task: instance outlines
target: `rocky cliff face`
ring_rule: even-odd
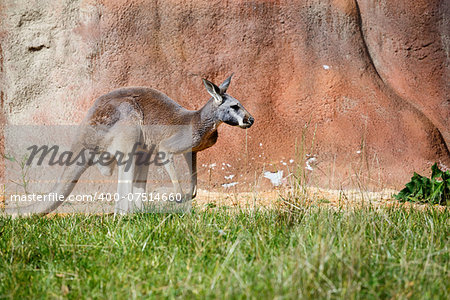
[[[11,124],[78,124],[96,97],[117,87],[136,85],[150,86],[162,91],[189,109],[198,109],[207,101],[208,95],[202,85],[201,76],[219,83],[231,73],[236,73],[228,93],[241,101],[256,118],[255,126],[246,131],[225,126],[220,127],[218,144],[200,155],[200,174],[204,181],[217,185],[228,182],[223,176],[234,175],[240,187],[261,182],[261,169],[285,169],[285,175],[292,171],[296,163],[309,174],[317,175],[314,182],[336,187],[354,185],[363,181],[368,184],[383,182],[397,184],[408,178],[413,170],[420,171],[436,161],[450,167],[449,147],[450,143],[449,30],[450,6],[448,1],[440,0],[399,1],[349,0],[283,1],[158,1],[154,0],[78,1],[20,1],[4,0],[1,4],[1,36],[0,61],[2,85],[1,101],[6,121]]]

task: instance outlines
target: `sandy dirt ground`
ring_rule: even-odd
[[[393,195],[397,192],[393,190],[384,190],[377,192],[368,192],[357,190],[328,190],[317,188],[307,188],[299,191],[287,190],[272,190],[260,192],[219,192],[215,191],[199,190],[196,198],[178,211],[188,211],[192,208],[201,210],[206,209],[218,208],[239,209],[267,209],[282,208],[303,209],[313,207],[321,207],[335,209],[352,209],[367,206],[371,206],[376,208],[387,207],[413,207],[417,209],[426,209],[430,205],[407,203],[402,203],[394,199]],[[114,202],[91,201],[89,202],[67,202],[62,205],[53,213],[49,215],[66,215],[74,213],[89,214],[112,214],[114,211]],[[0,208],[5,206],[4,197],[1,197]],[[442,206],[435,206],[441,209],[446,209]]]
[[[194,207],[204,208],[215,207],[231,207],[249,209],[263,208],[267,209],[285,207],[298,208],[300,209],[310,207],[325,207],[337,209],[350,209],[367,206],[371,206],[376,208],[387,207],[413,207],[417,209],[425,209],[430,206],[426,204],[405,203],[395,200],[394,196],[398,191],[387,189],[381,191],[375,192],[355,190],[331,190],[316,188],[307,188],[301,191],[283,190],[276,190],[260,192],[225,193],[200,190],[198,195],[193,204]],[[434,205],[444,210],[445,206]]]

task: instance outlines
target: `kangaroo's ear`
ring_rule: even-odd
[[[221,91],[219,87],[218,87],[213,83],[205,79],[202,79],[205,86],[209,94],[213,97],[215,102],[220,105],[222,103],[223,99],[221,95]]]
[[[226,92],[230,84],[232,76],[235,74],[233,72],[220,86],[220,90],[222,94]]]

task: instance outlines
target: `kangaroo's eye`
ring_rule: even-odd
[[[231,105],[231,108],[235,110],[239,110],[240,106],[239,108],[239,105]]]

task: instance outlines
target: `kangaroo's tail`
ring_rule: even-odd
[[[69,196],[79,179],[80,177],[89,166],[88,162],[81,164],[74,163],[70,165],[65,167],[57,182],[55,184],[52,190],[52,192],[56,193],[58,199],[62,198],[63,200],[60,201],[56,199],[48,200],[52,198],[48,196],[46,201],[39,201],[28,206],[20,207],[10,207],[5,210],[6,214],[14,217],[21,216],[29,216],[33,214],[44,215],[49,213],[53,211],[63,203],[65,199]],[[80,150],[77,146],[75,149]],[[47,197],[42,197],[45,199]]]

